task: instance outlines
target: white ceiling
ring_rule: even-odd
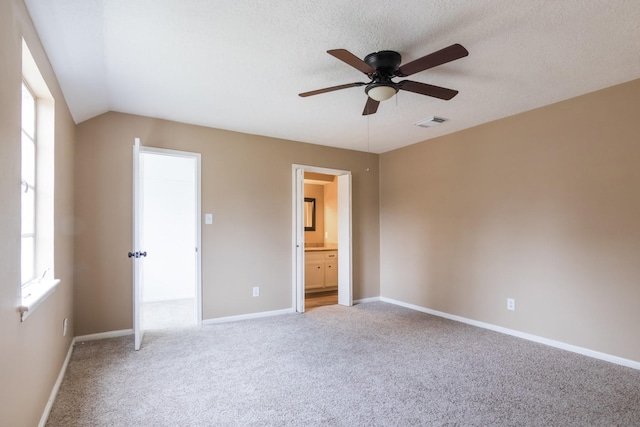
[[[282,0],[278,1],[150,0],[25,0],[74,118],[78,123],[111,110],[254,134],[379,153],[477,125],[640,77],[640,0],[411,0],[394,2],[381,0]],[[365,75],[326,53],[330,49],[345,48],[360,58],[378,50],[395,50],[402,54],[404,63],[458,42],[470,52],[468,57],[413,75],[409,79],[459,90],[459,94],[449,102],[404,91],[380,105],[376,115],[361,116],[366,100],[363,86],[300,99],[298,93],[351,82],[368,81]],[[427,130],[412,124],[433,115],[451,119],[444,124]]]

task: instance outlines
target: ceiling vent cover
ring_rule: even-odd
[[[432,116],[428,118],[415,123],[415,125],[422,127],[429,128],[438,125],[447,121],[449,120],[441,117],[433,116]]]

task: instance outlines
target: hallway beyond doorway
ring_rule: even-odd
[[[149,302],[143,302],[142,309],[143,324],[145,329],[153,329],[176,328],[196,325],[196,311],[194,298],[179,299],[163,301]]]

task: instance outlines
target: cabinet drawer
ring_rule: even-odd
[[[305,252],[305,262],[323,262],[325,258],[323,257],[325,256],[323,252]]]
[[[327,251],[325,252],[324,253],[324,259],[326,259],[328,261],[337,260],[337,251]]]

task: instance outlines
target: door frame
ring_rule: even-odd
[[[140,201],[142,197],[141,193],[140,172],[140,138],[135,138],[132,153],[133,166],[132,187],[132,220],[133,224],[132,243],[132,252],[129,252],[128,256],[133,259],[132,277],[133,285],[133,318],[134,340],[134,348],[137,352],[140,349],[144,333],[142,323],[141,307],[142,301],[142,277],[143,259],[139,255],[142,250],[140,238],[141,236],[141,218]]]
[[[304,295],[304,233],[302,225],[302,217],[304,198],[304,172],[311,172],[337,176],[338,181],[338,296],[340,305],[353,306],[352,253],[352,176],[351,171],[334,169],[307,165],[293,164],[292,169],[292,308],[296,311],[301,313],[305,312]]]
[[[138,159],[136,159],[139,165],[139,156],[144,153],[183,158],[195,159],[195,199],[196,197],[195,218],[196,247],[194,249],[196,252],[196,279],[195,288],[196,322],[198,326],[202,326],[202,264],[201,249],[202,245],[201,236],[201,153],[153,147],[140,145],[137,151]],[[141,303],[141,283],[134,283],[134,322],[136,331],[140,330],[140,337],[135,346],[139,348],[143,332],[143,326],[140,321]],[[140,191],[134,192],[134,209],[141,213],[141,207],[142,195]],[[141,171],[139,167],[133,171],[138,174],[137,179],[141,180]],[[136,137],[136,144],[139,144],[139,139]],[[137,248],[133,250],[144,250],[144,248]],[[134,155],[137,153],[134,147]],[[143,185],[140,180],[140,187]],[[136,177],[134,177],[134,182],[136,181]]]

